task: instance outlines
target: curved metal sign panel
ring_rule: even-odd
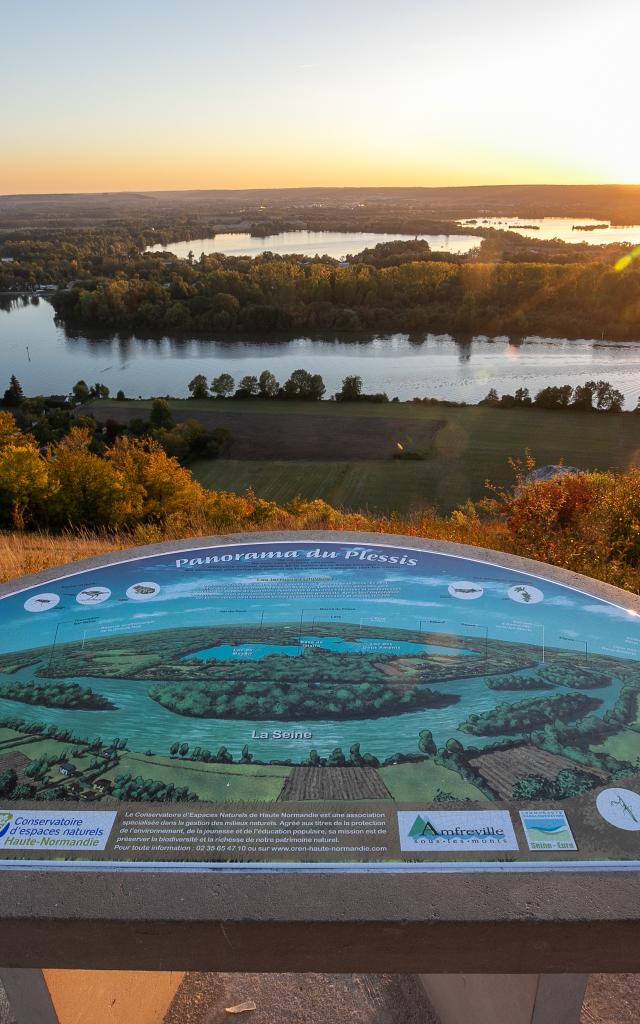
[[[4,865],[70,868],[270,869],[401,870],[534,870],[638,867],[640,843],[640,622],[636,612],[546,578],[481,560],[408,547],[308,539],[268,540],[130,558],[63,576],[7,594],[0,603],[0,857]]]

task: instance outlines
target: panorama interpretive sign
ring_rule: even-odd
[[[14,584],[0,601],[0,864],[58,868],[93,868],[376,870],[579,870],[640,867],[640,621],[635,610],[590,593],[521,569],[417,546],[318,540],[304,535],[290,540],[265,539],[149,554],[119,553],[96,567],[59,569],[38,585]]]

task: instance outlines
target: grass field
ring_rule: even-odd
[[[30,738],[24,734],[12,729],[2,727],[4,728],[0,728],[0,747],[3,745],[11,746],[30,742]]]
[[[468,498],[481,498],[487,479],[499,484],[512,483],[513,475],[507,461],[529,449],[539,466],[563,461],[582,469],[622,468],[640,464],[640,416],[630,413],[609,415],[522,409],[506,410],[477,406],[461,408],[394,403],[379,405],[302,402],[170,401],[176,419],[197,418],[208,425],[238,424],[246,414],[246,428],[225,460],[193,463],[193,474],[207,487],[241,492],[251,485],[258,496],[284,503],[299,494],[307,498],[323,498],[331,504],[348,509],[405,512],[431,505],[446,513]],[[86,408],[99,418],[117,417],[120,421],[149,414],[150,402],[97,401]],[[428,447],[426,461],[400,462],[392,459],[396,439],[407,449]],[[323,456],[323,419],[331,436],[331,451],[340,443],[339,458]],[[363,457],[363,424],[367,424],[366,436],[371,457]],[[254,451],[251,444],[252,432],[256,439]],[[271,445],[266,458],[264,445]]]
[[[487,798],[478,788],[462,779],[457,772],[437,764],[431,760],[402,764],[377,769],[391,795],[398,802],[420,801],[427,802],[433,801],[439,791],[450,794],[458,801],[470,800],[486,802]]]
[[[620,760],[630,762],[635,765],[640,757],[640,733],[629,729],[624,730],[609,738],[602,744],[589,748],[596,753],[606,753]]]
[[[208,488],[242,493],[251,486],[258,497],[285,504],[298,496],[308,499],[321,498],[333,506],[350,510],[393,511],[403,512],[436,504],[445,511],[468,498],[465,481],[461,480],[457,487],[451,479],[448,486],[438,477],[436,465],[424,462],[408,463],[385,461],[325,462],[309,461],[250,461],[226,460],[197,462],[190,467],[195,477]]]
[[[186,786],[203,800],[210,801],[246,800],[251,801],[275,801],[291,768],[280,766],[252,766],[210,764],[160,757],[148,757],[144,755],[124,753],[120,758],[118,766],[104,773],[101,777],[114,779],[118,776],[129,773],[134,777],[157,780],[180,787]]]
[[[77,747],[74,743],[59,741],[52,738],[40,738],[36,735],[30,738],[20,733],[21,738],[29,741],[21,746],[23,751],[32,761],[44,756],[56,757],[64,753],[70,762],[79,767],[87,767],[93,755],[85,754],[83,758],[74,758],[70,753]],[[57,776],[57,769],[55,765],[51,772],[52,776]],[[85,749],[81,747],[77,749]]]
[[[134,777],[157,780],[180,787],[186,786],[203,800],[210,801],[246,800],[253,801],[275,801],[291,769],[285,766],[235,765],[209,764],[160,756],[152,756],[125,751],[120,754],[118,765],[99,773],[100,777],[113,779],[129,773]],[[0,750],[17,750],[30,761],[42,756],[65,757],[78,771],[76,778],[79,782],[90,767],[94,755],[82,746],[83,756],[74,756],[72,752],[76,748],[74,744],[49,738],[29,737],[4,727],[0,732]],[[65,778],[60,775],[58,765],[50,769],[51,785],[65,784]]]

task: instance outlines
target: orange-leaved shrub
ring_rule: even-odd
[[[510,491],[494,490],[493,496],[478,503],[484,514],[507,527],[509,538],[509,549],[518,554],[550,563],[636,591],[640,590],[640,470],[634,466],[622,472],[604,471],[558,475],[546,480],[524,481],[521,464],[515,462],[516,486]]]

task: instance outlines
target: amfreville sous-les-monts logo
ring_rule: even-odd
[[[397,812],[400,837],[400,847],[402,851],[419,852],[466,850],[518,850],[518,845],[509,812],[496,810],[488,811],[447,811],[422,810]]]

